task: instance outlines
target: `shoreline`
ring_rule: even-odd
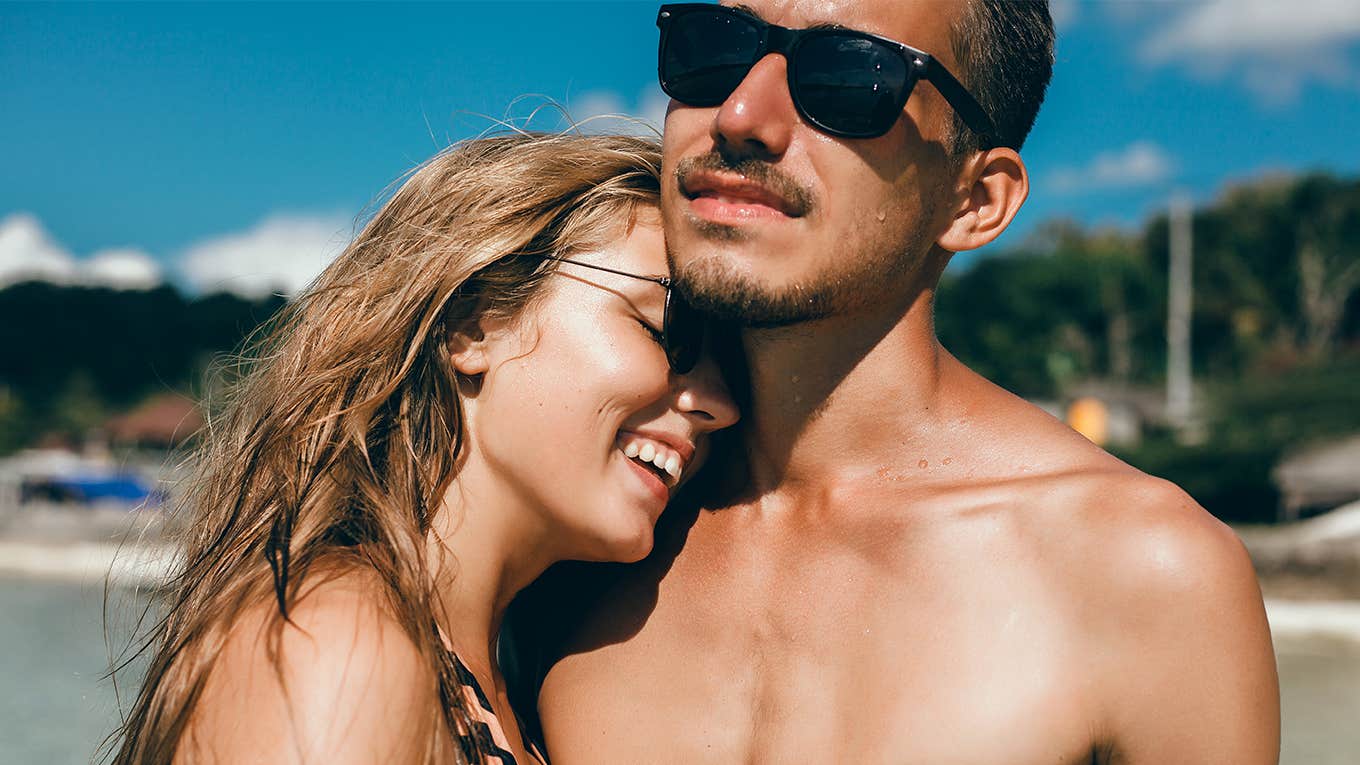
[[[183,560],[179,546],[164,532],[165,517],[159,512],[108,507],[82,511],[51,507],[0,516],[0,534],[0,577],[95,584],[142,589],[159,589]],[[1234,528],[1253,559],[1273,636],[1282,640],[1298,637],[1330,636],[1360,643],[1360,502],[1336,509],[1324,515],[1287,526]]]
[[[0,576],[81,583],[108,583],[117,587],[158,588],[166,581],[180,561],[180,551],[175,545],[168,543],[126,542],[68,542],[52,543],[27,540],[0,540]]]
[[[1273,638],[1281,642],[1295,639],[1324,637],[1348,640],[1360,647],[1360,600],[1331,601],[1311,600],[1283,600],[1270,598],[1265,600],[1265,607]]]
[[[0,577],[87,584],[108,584],[118,587],[156,589],[162,585],[180,561],[180,550],[172,543],[138,541],[116,542],[76,541],[54,542],[0,538]],[[1265,605],[1273,636],[1278,640],[1318,637],[1338,638],[1360,644],[1360,599],[1303,597],[1277,597],[1267,595]],[[1263,590],[1269,594],[1273,589],[1270,575],[1261,575]]]

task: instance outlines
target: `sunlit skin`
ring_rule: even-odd
[[[733,424],[739,416],[715,363],[707,356],[685,376],[672,373],[653,331],[662,328],[665,290],[659,285],[562,263],[541,296],[515,321],[483,322],[454,336],[449,352],[461,378],[467,428],[466,456],[428,537],[431,560],[436,560],[442,635],[486,691],[502,724],[506,744],[522,765],[537,762],[524,748],[493,653],[504,609],[517,592],[559,559],[634,562],[651,551],[654,525],[677,485],[625,457],[620,445],[639,437],[671,447],[683,465],[680,481],[699,468],[710,432]],[[291,697],[283,694],[259,635],[267,603],[237,625],[210,678],[178,760],[182,762],[415,762],[428,734],[409,723],[440,701],[428,665],[383,606],[382,587],[356,573],[337,579],[318,577],[291,613],[292,623],[284,628],[282,669]],[[645,209],[626,236],[602,252],[581,254],[576,259],[642,275],[665,275],[667,268],[657,212]]]
[[[951,253],[984,246],[1003,232],[1027,196],[1027,171],[1016,151],[996,149],[950,164],[944,146],[950,108],[928,84],[919,84],[894,129],[878,139],[829,138],[800,120],[788,96],[782,57],[762,59],[726,103],[707,109],[672,103],[666,124],[663,210],[673,270],[697,285],[739,278],[769,293],[842,281],[829,317],[781,328],[745,331],[754,400],[744,418],[747,464],[735,478],[747,488],[734,500],[664,518],[653,556],[621,577],[578,620],[574,604],[557,617],[580,622],[547,676],[537,703],[553,763],[952,763],[1014,765],[1103,762],[1201,765],[1274,763],[1279,741],[1278,689],[1268,627],[1250,561],[1234,535],[1174,486],[1131,469],[1041,411],[972,373],[937,343],[931,318],[934,286]],[[748,2],[754,13],[789,28],[832,22],[881,34],[938,55],[954,72],[948,29],[960,6],[936,0],[881,2]],[[809,193],[811,213],[796,217],[739,177],[718,177],[684,189],[672,173],[687,159],[716,152],[765,162]]]

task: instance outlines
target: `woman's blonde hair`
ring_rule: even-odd
[[[655,140],[630,137],[514,133],[458,143],[415,170],[309,289],[286,308],[250,352],[196,453],[196,473],[178,507],[187,515],[183,563],[168,587],[164,616],[154,625],[142,650],[151,654],[146,679],[114,742],[116,763],[170,763],[235,617],[272,599],[269,654],[277,667],[279,638],[303,583],[328,576],[334,561],[374,573],[386,591],[388,606],[438,678],[442,709],[432,709],[427,760],[453,753],[458,761],[481,763],[483,754],[451,743],[473,730],[447,653],[438,634],[433,564],[425,549],[432,518],[458,469],[465,434],[458,389],[447,343],[452,330],[477,317],[513,317],[523,312],[555,264],[526,254],[570,255],[601,248],[624,234],[638,206],[658,203],[660,151]]]

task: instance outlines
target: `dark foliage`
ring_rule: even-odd
[[[1072,381],[1096,378],[1145,383],[1160,381],[1164,369],[1169,221],[1161,215],[1139,231],[1090,231],[1068,223],[1049,224],[1021,248],[979,262],[963,273],[946,275],[937,304],[937,327],[945,345],[977,370],[1023,396],[1057,396]],[[1216,380],[1318,363],[1360,349],[1360,180],[1318,174],[1297,178],[1267,178],[1227,190],[1218,201],[1194,212],[1194,309],[1192,327],[1195,372]]]
[[[1360,430],[1360,237],[1360,180],[1316,174],[1299,178],[1269,177],[1228,189],[1216,202],[1195,211],[1192,224],[1194,246],[1192,342],[1195,379],[1204,401],[1205,443],[1185,447],[1169,437],[1154,437],[1119,455],[1147,472],[1174,480],[1219,517],[1235,521],[1273,520],[1278,500],[1269,471],[1290,449]],[[984,260],[943,282],[937,304],[937,327],[943,343],[971,367],[1021,395],[1061,400],[1073,384],[1098,380],[1157,389],[1164,381],[1169,219],[1160,215],[1139,231],[1090,231],[1068,223],[1049,224],[1018,250]]]
[[[205,367],[215,355],[237,349],[244,337],[285,304],[280,296],[253,301],[222,293],[191,300],[169,285],[142,292],[26,282],[0,290],[0,386],[0,450],[9,451],[52,432],[75,440],[110,413],[122,410],[157,392],[176,391],[192,396],[199,392]]]

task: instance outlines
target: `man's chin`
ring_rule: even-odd
[[[694,307],[716,318],[749,327],[768,328],[794,325],[826,317],[833,312],[834,296],[830,290],[810,289],[802,285],[782,286],[769,285],[737,269],[720,257],[713,256],[678,267],[673,265],[672,270],[678,289]]]

